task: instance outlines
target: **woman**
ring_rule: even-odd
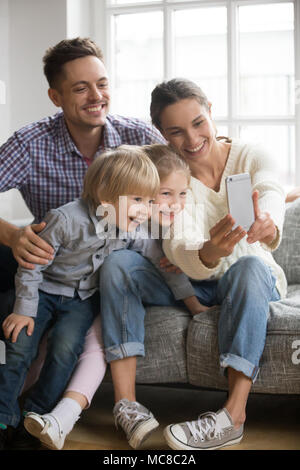
[[[279,246],[284,217],[285,197],[284,192],[272,176],[272,163],[260,148],[234,140],[216,138],[216,130],[211,115],[211,105],[199,87],[190,81],[179,79],[174,79],[157,86],[152,92],[151,113],[152,121],[169,143],[188,163],[192,172],[191,193],[187,205],[193,218],[199,205],[205,209],[204,222],[193,228],[197,238],[205,241],[196,249],[188,249],[189,238],[184,236],[179,240],[164,240],[164,250],[170,263],[177,266],[190,277],[197,280],[197,292],[200,302],[209,305],[220,304],[219,336],[220,366],[227,374],[229,393],[223,408],[216,413],[204,414],[194,421],[168,426],[165,431],[167,442],[174,449],[213,449],[241,441],[246,414],[246,405],[251,386],[257,377],[260,356],[264,350],[269,302],[278,300],[286,295],[286,280],[283,271],[275,262],[270,252]],[[226,175],[250,172],[253,188],[253,200],[255,212],[255,221],[247,234],[240,226],[233,230],[234,221],[228,213],[225,186]]]

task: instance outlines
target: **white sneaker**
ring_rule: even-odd
[[[40,415],[36,413],[32,412],[28,412],[25,417],[24,421],[24,425],[27,431],[31,434],[36,437],[47,447],[51,449],[57,450],[61,450],[63,448],[66,436],[66,435],[62,429],[58,420],[56,417],[50,414]]]
[[[215,413],[210,412],[200,415],[198,419],[194,421],[169,425],[164,431],[164,436],[170,448],[176,450],[213,450],[232,445],[237,444],[243,439],[243,424],[237,430],[234,427],[231,417],[226,408],[224,408]]]
[[[136,449],[140,446],[159,425],[159,424],[151,412],[139,403],[130,401],[126,399],[122,399],[114,405],[113,414],[114,414],[116,427],[120,425],[126,434],[130,446]]]

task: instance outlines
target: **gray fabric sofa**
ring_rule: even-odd
[[[194,317],[190,316],[188,312],[182,309],[167,307],[152,307],[147,309],[145,342],[146,356],[138,359],[137,378],[137,384],[190,384],[194,386],[223,390],[227,390],[227,379],[220,373],[217,333],[218,326],[219,308],[215,307]],[[282,243],[273,255],[284,270],[288,281],[288,291],[287,298],[270,304],[266,342],[260,365],[260,371],[256,381],[252,388],[252,392],[276,394],[300,394],[300,198],[287,207],[284,226]]]

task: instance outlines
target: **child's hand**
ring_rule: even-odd
[[[34,328],[34,319],[28,316],[17,314],[12,313],[5,319],[2,325],[3,330],[5,338],[9,339],[11,335],[11,343],[15,343],[22,328],[27,326],[27,332],[28,336],[32,335]]]
[[[167,257],[164,257],[160,259],[160,267],[166,271],[167,272],[174,272],[178,274],[182,273],[182,270],[178,267],[174,265],[169,261]]]
[[[196,296],[192,296],[183,300],[186,306],[192,315],[195,315],[209,309],[210,307],[205,306],[201,304]]]

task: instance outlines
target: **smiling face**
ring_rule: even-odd
[[[186,174],[181,171],[174,171],[160,182],[160,190],[154,201],[156,210],[154,214],[158,214],[158,221],[161,226],[169,226],[173,223],[176,216],[178,214],[182,211],[185,205],[188,187],[188,180]]]
[[[115,211],[115,224],[122,230],[126,232],[132,232],[137,229],[138,226],[148,220],[151,215],[152,209],[153,199],[150,197],[145,197],[133,195],[129,195],[125,196],[121,196],[117,202],[113,204]]]
[[[216,142],[215,135],[215,129],[211,118],[210,111],[203,106],[194,98],[188,98],[179,101],[166,107],[162,112],[160,117],[161,129],[164,136],[174,149],[178,151],[186,161],[190,164],[201,158],[202,159],[209,156]]]
[[[54,104],[62,108],[64,113],[64,116],[70,130],[78,130],[98,128],[104,125],[108,111],[110,99],[107,72],[102,61],[94,56],[87,56],[82,58],[77,59],[67,62],[63,67],[63,73],[58,88],[49,90],[49,95]]]

